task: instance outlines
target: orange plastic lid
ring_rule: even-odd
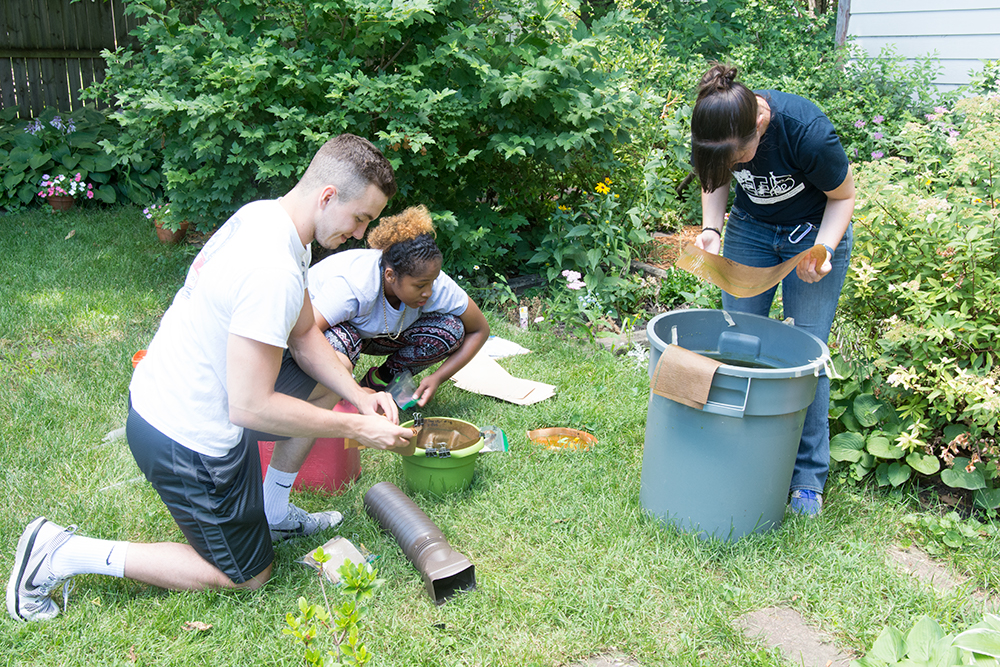
[[[559,427],[552,427],[528,431],[527,436],[531,441],[541,445],[547,449],[556,450],[576,450],[588,451],[597,441],[596,437],[591,434],[571,428]]]
[[[138,364],[146,355],[146,350],[138,350],[133,356],[131,362],[134,369]]]

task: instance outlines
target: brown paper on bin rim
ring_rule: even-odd
[[[752,267],[740,264],[719,255],[708,253],[694,245],[689,245],[684,248],[676,266],[714,284],[727,293],[740,298],[752,297],[762,293],[775,286],[794,269],[810,253],[820,265],[826,259],[827,251],[823,245],[815,245],[778,265],[770,267]]]
[[[701,410],[707,401],[715,371],[723,363],[671,343],[665,347],[658,361],[650,382],[651,391],[656,394],[690,407]]]

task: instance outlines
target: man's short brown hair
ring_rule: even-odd
[[[360,197],[369,185],[375,185],[389,199],[398,191],[392,167],[380,151],[369,141],[355,135],[345,133],[327,141],[316,153],[298,184],[308,190],[332,185],[337,187],[339,201],[352,201]]]

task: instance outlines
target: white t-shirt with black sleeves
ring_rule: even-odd
[[[242,438],[242,428],[230,423],[227,383],[227,350],[230,333],[284,349],[303,304],[311,255],[310,248],[302,244],[292,220],[276,200],[256,201],[241,208],[215,233],[194,260],[183,287],[177,293],[147,351],[147,355],[136,367],[130,387],[132,406],[148,422],[165,435],[196,452],[213,457],[222,456]]]
[[[421,315],[429,313],[442,313],[460,316],[468,309],[469,299],[467,293],[442,271],[434,281],[431,296],[421,308],[414,309],[401,304],[399,309],[392,307],[383,297],[382,270],[380,266],[382,251],[371,249],[358,249],[339,252],[323,259],[309,270],[310,297],[313,304],[330,325],[348,322],[357,329],[362,337],[368,339],[386,335],[387,328],[394,335],[412,325]]]

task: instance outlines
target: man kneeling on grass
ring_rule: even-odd
[[[338,524],[342,517],[336,510],[310,514],[289,503],[289,490],[316,437],[351,437],[372,448],[405,446],[412,432],[399,426],[397,408],[388,393],[370,393],[358,386],[314,323],[306,282],[312,240],[333,249],[352,236],[360,239],[397,189],[391,166],[370,142],[352,135],[340,135],[320,148],[297,185],[281,199],[248,203],[223,225],[198,255],[131,381],[127,441],[139,466],[169,510],[189,543],[129,543],[87,538],[40,517],[30,523],[20,538],[6,591],[8,612],[16,619],[46,620],[61,613],[51,594],[62,585],[65,606],[70,576],[92,573],[123,577],[168,589],[259,588],[272,574],[273,540],[312,534]],[[278,438],[267,433],[282,434],[262,486],[257,440]],[[342,396],[357,406],[359,415],[331,411]]]

